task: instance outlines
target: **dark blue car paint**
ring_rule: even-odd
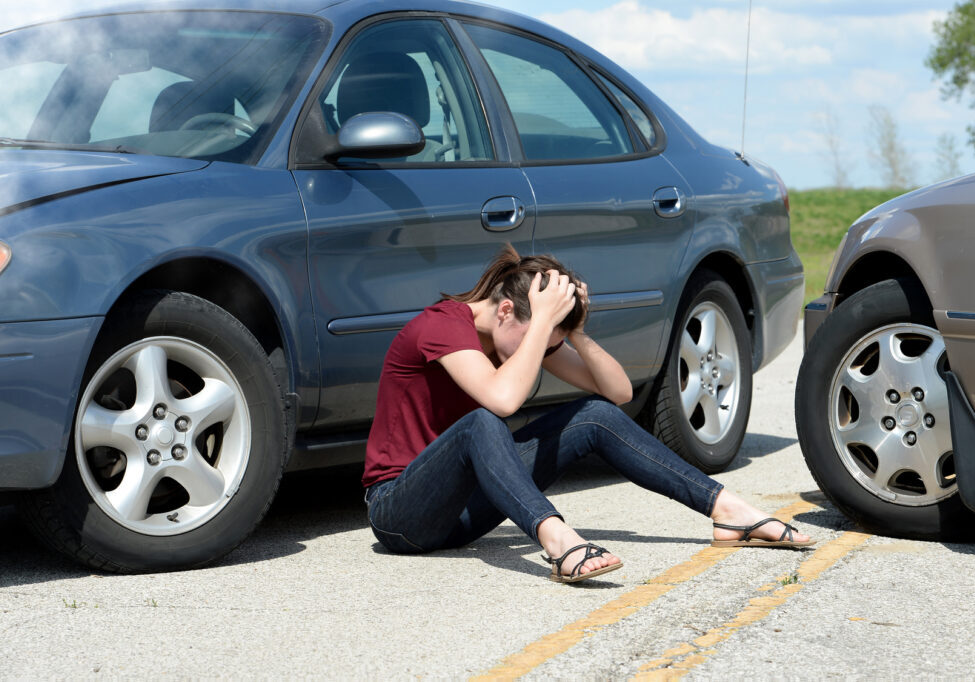
[[[299,396],[298,428],[331,433],[366,426],[371,415],[380,360],[394,333],[388,316],[404,321],[443,291],[466,290],[498,246],[509,240],[523,252],[553,251],[590,279],[602,311],[593,314],[591,331],[623,361],[634,383],[645,383],[659,370],[683,287],[697,266],[718,254],[739,269],[754,305],[756,368],[772,357],[794,333],[802,271],[788,237],[788,219],[774,174],[755,160],[746,165],[730,152],[709,144],[639,82],[587,46],[546,25],[491,8],[456,2],[367,1],[335,3],[320,13],[334,28],[314,73],[321,71],[345,33],[375,12],[430,11],[504,22],[564,45],[611,76],[645,103],[666,132],[666,150],[608,163],[524,165],[514,129],[491,82],[481,84],[498,159],[478,169],[288,169],[293,132],[317,78],[306,83],[255,167],[180,159],[71,152],[0,150],[0,164],[30,169],[12,196],[36,199],[99,184],[108,186],[25,207],[0,219],[0,238],[13,246],[14,260],[0,279],[0,488],[40,488],[55,482],[65,453],[82,372],[103,318],[129,287],[180,261],[198,269],[218,262],[254,284],[273,312],[286,359],[288,388]],[[510,233],[484,231],[479,220],[481,204],[497,196],[517,196],[529,209],[524,223]],[[688,197],[686,213],[669,221],[653,214],[651,199],[655,189],[675,185]],[[486,75],[463,34],[458,38],[478,79]],[[548,401],[567,389],[546,379],[536,398]],[[333,323],[381,330],[343,335],[329,330]],[[314,12],[323,2],[297,2],[286,5],[296,12]],[[597,231],[579,245],[568,239],[585,228]],[[621,264],[589,273],[600,259]],[[246,3],[209,3],[213,6],[260,8]]]

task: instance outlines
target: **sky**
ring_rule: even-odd
[[[975,157],[965,128],[975,117],[968,100],[943,100],[940,86],[924,63],[933,43],[933,22],[944,18],[956,2],[948,0],[751,0],[751,26],[746,114],[743,121],[746,50],[749,22],[749,0],[691,0],[683,4],[653,0],[486,0],[490,4],[517,11],[548,22],[596,48],[635,75],[711,142],[740,151],[744,126],[744,152],[773,166],[790,188],[805,189],[834,185],[835,178],[826,140],[832,135],[852,186],[881,186],[882,176],[870,153],[876,149],[870,124],[870,107],[885,107],[895,121],[914,185],[944,179],[936,150],[939,136],[953,136],[962,172],[975,172]],[[57,15],[117,4],[117,0],[0,0],[0,30]]]

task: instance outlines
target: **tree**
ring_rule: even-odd
[[[846,157],[839,133],[839,125],[833,113],[832,109],[828,107],[817,116],[817,126],[822,137],[823,143],[820,153],[827,163],[829,167],[833,182],[833,186],[840,189],[845,189],[850,187],[849,171],[851,164]]]
[[[885,187],[889,188],[904,189],[914,185],[911,170],[911,162],[901,141],[897,124],[888,108],[880,105],[869,106],[868,140],[873,144],[867,152],[880,173]]]
[[[967,0],[957,4],[949,13],[944,21],[935,21],[933,28],[936,41],[924,63],[939,77],[945,80],[942,89],[942,97],[960,99],[967,92],[974,97],[971,106],[975,109],[975,52],[972,48],[975,43],[975,0]],[[975,147],[975,126],[969,125],[967,129],[969,136],[969,143]]]
[[[960,162],[962,154],[957,145],[957,141],[954,134],[944,133],[938,137],[936,149],[937,180],[943,180],[953,178],[962,174]]]

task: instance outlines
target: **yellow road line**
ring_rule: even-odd
[[[667,570],[592,612],[583,618],[567,625],[557,632],[548,635],[526,646],[523,650],[504,659],[498,666],[472,679],[477,680],[512,680],[524,675],[540,665],[571,648],[583,639],[647,606],[665,593],[700,574],[715,564],[736,552],[740,548],[708,547],[697,553],[688,560]],[[787,522],[796,515],[817,508],[815,504],[799,501],[778,510],[770,515]]]
[[[813,581],[840,559],[868,539],[870,534],[846,532],[818,549],[807,559],[802,562],[795,572],[799,582],[783,585],[769,595],[751,599],[748,606],[736,615],[734,619],[709,631],[691,642],[678,645],[665,652],[658,658],[642,666],[632,680],[670,680],[679,679],[704,662],[715,653],[714,646],[730,637],[739,630],[760,621],[798,592],[808,583]],[[775,586],[764,586],[758,591],[765,591]]]

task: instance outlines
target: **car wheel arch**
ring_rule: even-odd
[[[756,295],[754,284],[748,274],[742,261],[732,253],[724,251],[710,253],[703,257],[682,279],[681,289],[674,302],[674,310],[671,317],[677,313],[689,282],[701,271],[710,271],[722,278],[731,288],[737,299],[745,319],[753,349],[753,363],[755,367],[760,366],[761,358],[754,355],[761,353],[761,331],[755,323],[755,305]]]
[[[280,373],[279,380],[286,391],[294,391],[298,374],[294,365],[295,349],[291,347],[280,316],[270,298],[254,279],[237,267],[223,260],[203,257],[194,257],[167,261],[145,272],[128,284],[116,298],[107,312],[106,318],[125,306],[129,300],[148,290],[173,290],[195,295],[219,306],[238,319],[255,337],[271,360],[276,372]]]
[[[923,296],[929,311],[933,309],[927,288],[912,266],[905,260],[896,254],[885,251],[875,251],[863,255],[845,272],[836,289],[838,305],[857,292],[885,280],[896,279],[908,282],[918,294]]]

